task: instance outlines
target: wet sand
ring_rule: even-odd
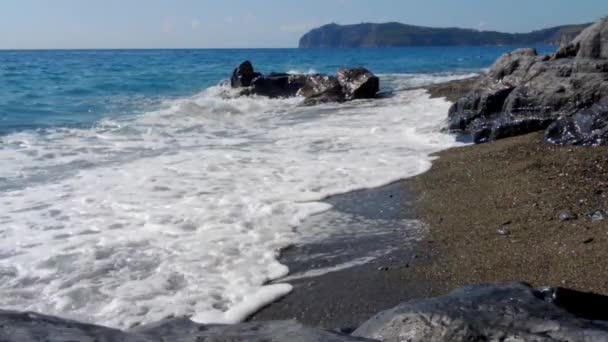
[[[332,197],[326,200],[335,207],[328,212],[312,217],[299,229],[306,229],[310,225],[322,225],[339,232],[316,242],[294,246],[282,252],[280,261],[289,266],[292,274],[286,281],[294,286],[294,292],[257,313],[251,320],[258,321],[293,319],[312,325],[348,332],[378,312],[393,307],[399,303],[410,299],[424,297],[429,294],[429,287],[419,275],[407,271],[428,260],[428,254],[418,252],[419,240],[427,236],[428,230],[415,219],[412,204],[413,197],[400,181],[380,188],[358,191]],[[356,266],[339,269],[354,260]]]

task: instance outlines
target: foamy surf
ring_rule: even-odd
[[[61,128],[17,133],[2,137],[0,187],[0,276],[0,308],[30,310],[122,328],[184,314],[204,323],[234,323],[289,292],[290,285],[269,283],[288,274],[288,269],[277,261],[277,250],[290,244],[305,242],[315,231],[300,232],[296,229],[304,219],[331,207],[320,201],[324,197],[357,189],[375,187],[424,172],[431,166],[431,153],[457,145],[455,138],[440,132],[450,103],[440,99],[432,99],[422,90],[398,92],[390,98],[304,108],[296,106],[301,99],[276,100],[234,97],[223,87],[213,87],[193,97],[165,102],[159,110],[123,120],[104,120],[92,129]],[[417,85],[417,77],[392,75],[388,82]]]

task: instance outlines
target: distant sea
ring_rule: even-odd
[[[302,220],[331,207],[320,200],[329,195],[381,185],[428,170],[433,153],[459,144],[454,137],[441,132],[450,104],[442,99],[430,99],[423,90],[402,91],[410,87],[468,77],[484,71],[500,55],[516,46],[357,49],[147,50],[94,50],[0,51],[0,308],[35,311],[120,327],[157,320],[173,315],[188,315],[201,322],[237,323],[259,307],[291,291],[290,285],[266,283],[287,275],[288,269],[276,260],[278,250],[290,244],[305,243],[329,227],[307,232],[298,229]],[[384,99],[299,108],[299,98],[271,100],[259,97],[239,97],[225,85],[233,67],[248,58],[260,72],[334,73],[339,66],[363,66],[380,75]],[[540,46],[539,52],[550,52],[556,47]]]

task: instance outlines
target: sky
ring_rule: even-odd
[[[257,48],[296,47],[300,37],[310,29],[329,23],[347,24],[395,21],[415,25],[442,27],[459,27],[510,32],[523,32],[565,24],[590,22],[608,14],[608,0],[0,0],[0,49],[131,48]]]

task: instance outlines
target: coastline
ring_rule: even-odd
[[[328,199],[336,211],[354,211],[364,215],[381,215],[384,220],[387,212],[391,219],[414,220],[424,225],[426,231],[420,235],[418,241],[407,241],[398,233],[402,230],[408,230],[406,225],[392,229],[394,233],[388,238],[398,242],[400,246],[383,255],[365,263],[303,279],[290,279],[291,276],[277,282],[288,281],[294,288],[292,293],[262,309],[250,317],[248,321],[260,321],[294,319],[305,324],[348,332],[362,323],[378,312],[389,309],[405,301],[439,295],[447,292],[443,286],[437,286],[423,270],[433,262],[435,250],[432,240],[428,239],[428,226],[417,213],[418,194],[411,191],[409,184],[410,179],[404,179],[378,188],[362,190],[335,196]],[[291,274],[303,272],[321,267],[317,262],[297,262],[300,257],[330,249],[353,249],[353,241],[343,241],[335,240],[326,244],[298,245],[281,252],[279,260],[289,267]],[[466,93],[479,77],[464,79],[414,88],[427,90],[432,98],[445,98],[449,101],[453,101]],[[387,229],[386,223],[379,223],[374,232],[370,232],[367,236],[359,236],[354,244],[364,243],[368,246],[376,246],[383,241],[377,233]],[[335,224],[326,219],[316,217],[312,222],[304,223],[326,225],[335,229]],[[356,259],[357,254],[351,256]]]
[[[347,332],[375,313],[395,306],[407,300],[439,296],[464,285],[517,281],[528,282],[535,286],[564,286],[582,291],[608,294],[608,270],[603,263],[608,245],[608,176],[603,174],[608,166],[608,147],[560,147],[543,142],[542,134],[534,133],[487,144],[453,148],[438,153],[431,169],[423,174],[391,184],[393,191],[402,194],[397,198],[415,198],[407,203],[393,202],[409,217],[418,219],[428,225],[429,233],[420,241],[365,264],[296,282],[292,293],[258,312],[250,320],[257,321],[294,318],[301,322]],[[444,97],[452,101],[464,94],[477,78],[426,86],[432,98]],[[361,201],[379,201],[387,206],[386,195],[381,188],[366,190],[369,196],[352,205],[362,205]],[[280,260],[292,266],[287,256]],[[296,248],[289,253],[305,252]]]

